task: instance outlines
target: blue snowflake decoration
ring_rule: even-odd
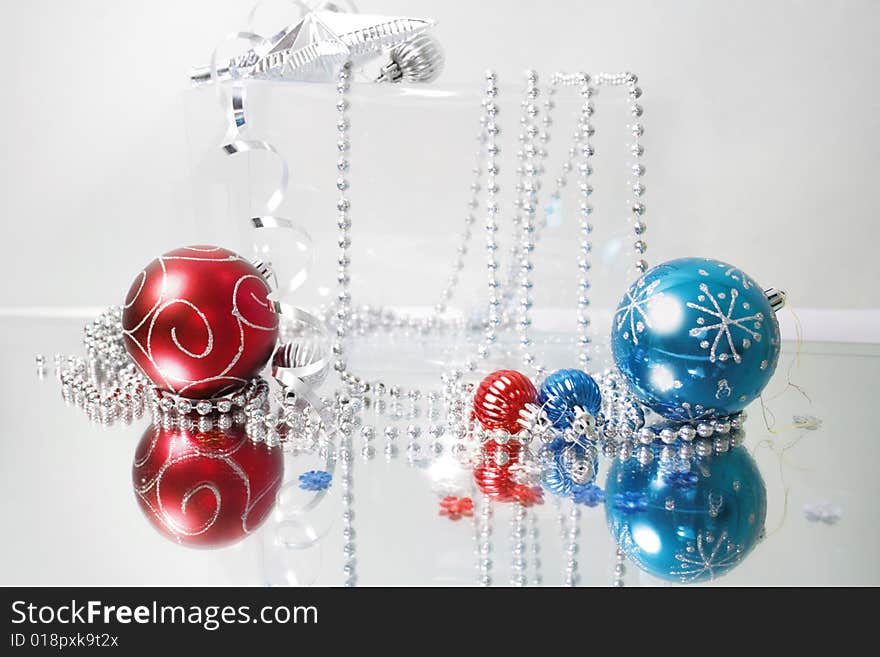
[[[616,494],[613,499],[613,507],[624,512],[644,512],[648,507],[648,497],[640,492],[629,491]]]
[[[582,504],[590,507],[594,507],[605,501],[605,495],[604,490],[595,484],[579,485],[576,484],[571,486],[572,497],[573,501],[578,504]]]
[[[308,491],[322,491],[329,488],[332,478],[331,474],[322,470],[310,470],[299,475],[299,488]]]

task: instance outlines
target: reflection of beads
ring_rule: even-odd
[[[511,523],[511,578],[510,582],[511,586],[522,587],[526,585],[525,536],[526,537],[524,523],[526,514],[526,510],[523,504],[515,503]]]
[[[612,586],[617,588],[624,587],[625,585],[624,577],[626,572],[625,561],[625,556],[622,550],[617,546],[615,554],[614,577],[612,582]]]
[[[529,530],[529,541],[531,546],[532,552],[533,580],[532,581],[534,586],[541,586],[543,579],[540,570],[541,564],[539,556],[539,532],[536,512],[529,514],[530,529]]]
[[[568,524],[563,528],[567,536],[565,557],[565,564],[563,578],[563,585],[569,587],[573,587],[577,585],[579,577],[577,570],[578,566],[576,557],[579,548],[578,539],[580,532],[579,528],[581,512],[579,506],[572,503],[568,515]]]
[[[478,560],[477,567],[479,584],[484,587],[490,586],[492,582],[491,575],[492,562],[491,557],[492,548],[491,541],[492,530],[491,521],[492,513],[489,496],[485,494],[481,496],[479,513],[475,514],[475,538],[477,545],[476,553]]]
[[[344,586],[353,587],[357,585],[356,562],[356,546],[354,540],[354,530],[353,523],[354,519],[352,482],[352,462],[351,435],[343,435],[337,454],[341,469],[340,484],[342,492],[343,511],[342,515],[343,525],[343,553],[344,557],[343,572],[345,576]]]

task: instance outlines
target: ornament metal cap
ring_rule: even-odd
[[[784,291],[773,288],[769,288],[764,291],[773,311],[777,312],[785,306],[786,302],[786,294]]]
[[[277,283],[274,272],[270,265],[258,259],[255,259],[251,261],[251,263],[271,287],[274,283],[277,288]]]
[[[435,80],[441,73],[445,64],[445,55],[442,47],[436,39],[428,34],[422,33],[391,49],[389,54],[390,61],[382,67],[376,81],[394,83],[404,81],[426,83]]]

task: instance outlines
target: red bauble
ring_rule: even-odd
[[[499,370],[486,377],[479,385],[474,398],[474,411],[476,418],[482,427],[487,430],[502,429],[512,434],[517,433],[521,428],[517,421],[526,403],[537,403],[537,392],[533,384],[525,375],[513,370]]]
[[[181,430],[150,426],[142,437],[135,453],[132,475],[135,492],[139,503],[147,518],[162,535],[177,543],[188,547],[215,548],[235,543],[257,528],[272,510],[283,476],[283,455],[281,449],[253,443],[239,425],[225,430],[216,429],[201,433],[188,433]]]
[[[240,256],[221,247],[191,246],[174,250],[152,261],[135,279],[124,302],[122,322],[126,348],[143,373],[160,389],[192,399],[212,398],[233,392],[258,373],[271,357],[278,335],[278,319],[267,296],[271,289],[258,270]]]

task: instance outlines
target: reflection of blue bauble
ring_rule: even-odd
[[[659,578],[684,583],[699,582],[719,577],[737,565],[757,543],[766,518],[766,490],[754,460],[742,446],[727,453],[684,461],[661,462],[659,456],[643,467],[636,459],[612,462],[606,484],[606,518],[615,540],[627,556],[643,570]]]
[[[684,258],[664,263],[648,271],[632,285],[619,305],[612,324],[612,350],[616,364],[634,395],[664,417],[681,420],[722,417],[740,411],[760,394],[774,372],[779,357],[780,339],[777,320],[763,289],[742,271],[719,261],[700,258]]]
[[[550,492],[561,497],[568,497],[572,492],[574,486],[584,486],[594,483],[598,470],[598,453],[593,448],[585,449],[577,444],[566,445],[562,439],[558,439],[546,449],[553,454],[547,456],[541,478],[541,482],[544,488]]]
[[[539,402],[544,409],[548,418],[555,428],[564,429],[570,426],[575,417],[574,408],[578,406],[594,416],[598,414],[601,406],[601,395],[599,387],[592,377],[580,370],[572,369],[563,369],[552,373],[544,379],[539,392]]]

